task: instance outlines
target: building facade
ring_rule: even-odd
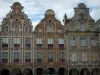
[[[74,9],[75,13],[73,17],[71,19],[67,21],[66,18],[67,18],[65,14],[65,16],[64,20],[65,24],[65,32],[68,45],[67,52],[68,50],[68,63],[67,61],[68,65],[69,73],[71,75],[99,75],[100,73],[100,51],[99,44],[100,46],[99,41],[100,43],[99,27],[98,26],[100,22],[100,21],[99,19],[96,23],[94,19],[93,20],[89,13],[89,8],[87,8],[85,4],[81,3],[76,7]],[[66,23],[67,22],[67,25]]]
[[[67,55],[66,46],[67,46],[65,37],[64,36],[64,27],[60,22],[60,21],[56,19],[54,11],[50,9],[49,9],[45,12],[44,16],[45,16],[41,21],[36,27],[34,31],[34,55],[35,53],[34,58],[35,62],[34,63],[35,74],[38,75],[42,75],[42,73],[46,74],[50,74],[50,75],[58,73],[64,75],[64,73],[67,74]]]
[[[3,19],[1,27],[0,38],[0,75],[8,75],[10,72],[11,74],[12,75],[16,74],[21,75],[21,71],[23,74],[28,72],[28,70],[30,74],[32,72],[33,64],[33,44],[32,39],[33,41],[32,23],[31,22],[29,18],[28,20],[28,16],[23,12],[23,7],[19,2],[15,2],[11,7],[11,11],[5,16],[7,17]]]
[[[74,9],[75,13],[73,17],[70,19],[68,19],[66,13],[64,16],[64,25],[62,25],[60,21],[56,18],[55,12],[51,9],[49,9],[45,12],[44,17],[35,28],[33,32],[32,28],[32,24],[30,20],[23,10],[23,6],[18,2],[16,2],[11,6],[11,10],[6,16],[6,18],[4,18],[0,26],[0,75],[100,75],[100,50],[99,52],[100,46],[99,48],[100,42],[100,21],[99,19],[96,23],[94,19],[93,20],[89,13],[89,8],[86,7],[85,4],[81,3],[75,8]]]

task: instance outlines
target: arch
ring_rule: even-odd
[[[1,70],[1,71],[0,75],[10,75],[10,73],[8,69],[4,68]]]
[[[58,75],[67,75],[68,73],[69,72],[65,69],[67,68],[61,67],[58,69]]]
[[[90,75],[90,73],[88,69],[87,68],[83,68],[80,73],[80,75]]]
[[[51,67],[50,66],[47,70],[47,74],[50,75],[54,75],[56,71],[55,68]]]
[[[77,69],[75,68],[74,68],[69,71],[69,75],[79,75],[79,73]]]
[[[21,75],[22,74],[20,69],[18,68],[14,68],[13,70],[12,68],[11,75]]]
[[[33,73],[31,69],[29,68],[27,68],[23,70],[23,75],[33,75]]]
[[[37,75],[42,75],[44,73],[44,69],[42,68],[36,68],[35,72],[36,74]]]
[[[92,71],[92,75],[100,75],[100,69],[96,68],[95,67]]]

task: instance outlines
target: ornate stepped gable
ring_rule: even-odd
[[[28,26],[30,30],[31,33],[32,31],[32,23],[28,17],[24,12],[23,10],[23,6],[18,2],[15,2],[11,7],[11,11],[6,15],[6,18],[4,18],[1,24],[2,26],[2,32],[7,32],[12,31],[18,32],[23,31],[25,32],[25,27],[27,29]],[[8,31],[7,30],[8,27]],[[26,32],[27,32],[27,31],[26,30]]]
[[[89,13],[89,8],[87,8],[85,4],[81,3],[75,8],[74,7],[75,14],[74,15],[70,20],[65,29],[65,30],[70,31],[80,31],[79,27],[81,26],[79,25],[84,25],[86,27],[86,31],[95,31],[96,30],[95,27],[95,20],[93,19],[92,18]]]

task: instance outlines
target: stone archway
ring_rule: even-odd
[[[92,70],[92,75],[100,75],[100,69],[96,68]]]
[[[22,74],[20,69],[18,68],[14,68],[13,70],[12,68],[11,75],[21,75]]]
[[[33,73],[31,69],[29,68],[27,68],[23,70],[23,75],[33,75]]]
[[[10,75],[10,73],[8,69],[4,68],[3,70],[2,68],[0,75]]]
[[[52,67],[51,67],[47,69],[47,74],[50,75],[55,75],[56,70]]]
[[[66,69],[67,68],[62,67],[58,69],[58,75],[68,75],[68,73]]]
[[[83,68],[80,73],[80,75],[90,75],[90,73],[88,69],[87,68]]]
[[[36,75],[40,75],[44,74],[44,70],[41,68],[37,68],[36,71]]]
[[[75,68],[74,68],[69,71],[69,75],[79,75],[79,73],[77,69]]]

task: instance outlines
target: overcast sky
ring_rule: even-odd
[[[32,21],[32,25],[35,27],[40,21],[44,16],[46,10],[49,9],[53,9],[56,15],[57,19],[59,19],[62,23],[63,25],[63,17],[65,13],[67,14],[68,18],[71,18],[74,14],[74,9],[73,9],[75,6],[76,8],[79,3],[83,3],[86,4],[87,7],[90,8],[90,14],[92,18],[96,20],[100,19],[100,0],[0,0],[0,23],[4,17],[5,19],[6,14],[9,13],[10,9],[11,11],[10,6],[15,2],[19,2],[23,5],[21,6],[24,6],[24,11],[28,16],[31,20]]]

